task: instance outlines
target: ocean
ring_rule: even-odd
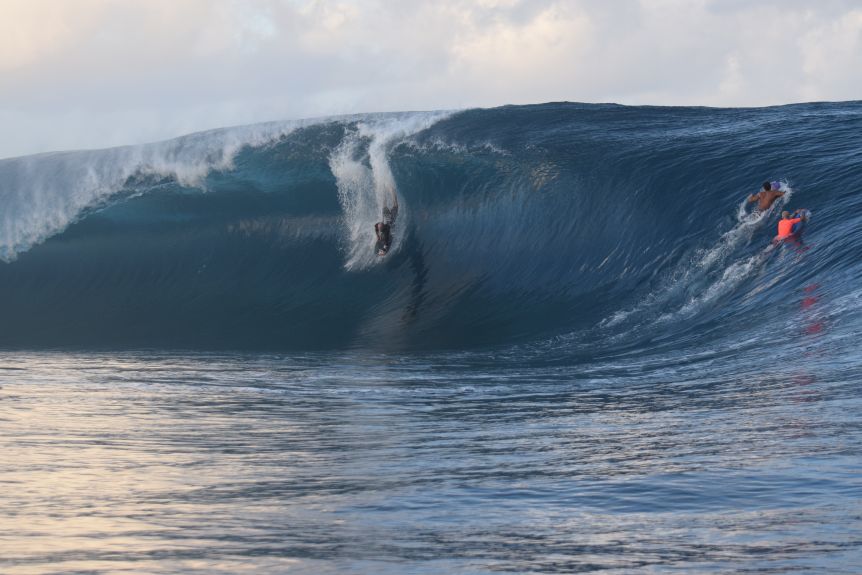
[[[862,257],[862,102],[734,109],[558,103],[458,111],[370,114],[224,128],[145,145],[0,159],[0,537],[0,573],[207,573],[862,573]],[[377,257],[373,227],[395,194],[400,204],[391,251]],[[792,241],[772,243],[781,210],[811,209],[805,233]],[[755,213],[745,199],[765,181],[775,181],[785,194],[769,212]]]

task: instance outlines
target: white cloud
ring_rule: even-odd
[[[820,99],[860,99],[862,84],[862,9],[852,0],[620,0],[435,0],[202,0],[127,2],[112,0],[3,0],[0,10],[0,157],[63,148],[117,145],[170,137],[187,131],[264,120],[367,111],[452,108],[561,100],[656,104],[761,105]]]
[[[511,22],[500,19],[488,24],[477,23],[473,18],[466,19],[451,49],[452,61],[449,73],[465,89],[474,94],[480,94],[484,100],[496,103],[532,102],[566,98],[567,85],[579,76],[580,62],[595,39],[593,25],[587,15],[555,3],[525,22]],[[499,97],[503,96],[507,99],[500,102]]]
[[[862,71],[862,8],[849,12],[832,21],[813,26],[801,38],[800,43],[802,47],[802,67],[806,80],[800,91],[806,99],[817,100],[836,100],[862,99],[860,95],[860,71]]]

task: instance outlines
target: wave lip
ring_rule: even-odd
[[[393,205],[393,198],[400,195],[388,158],[389,147],[395,142],[405,140],[451,115],[450,111],[379,116],[373,116],[353,124],[341,143],[330,158],[330,168],[337,181],[338,197],[342,207],[344,222],[348,232],[348,253],[345,268],[349,270],[361,269],[381,260],[368,248],[368,233],[380,219],[384,207]],[[409,204],[400,199],[398,227],[403,230],[409,225]],[[395,233],[390,253],[397,253],[402,242],[402,234]]]
[[[33,246],[62,231],[90,210],[99,209],[117,195],[134,187],[135,182],[170,181],[189,188],[206,188],[206,177],[213,172],[232,171],[237,153],[246,148],[262,149],[300,129],[332,122],[355,124],[361,130],[371,130],[389,139],[420,129],[444,117],[446,113],[402,114],[360,115],[266,123],[201,132],[157,143],[89,151],[58,152],[0,160],[0,196],[5,206],[0,243],[0,260],[10,261]],[[148,193],[145,186],[139,193]]]

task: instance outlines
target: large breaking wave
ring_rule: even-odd
[[[862,103],[841,103],[754,109],[669,108],[555,104],[447,113],[378,114],[217,130],[144,146],[49,154],[0,160],[0,311],[4,320],[0,347],[237,349],[265,350],[367,348],[386,350],[521,346],[553,354],[628,354],[733,344],[841,324],[851,334],[859,322],[862,157],[857,138],[862,126]],[[783,181],[785,206],[811,208],[815,216],[802,244],[770,246],[778,211],[755,218],[739,203],[765,179]],[[393,189],[401,201],[393,249],[385,259],[373,255],[373,226]],[[799,314],[800,301],[819,301]]]

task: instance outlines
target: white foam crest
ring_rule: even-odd
[[[389,114],[364,118],[356,122],[355,130],[347,136],[330,158],[330,168],[336,178],[340,203],[342,207],[347,235],[347,253],[345,268],[349,270],[363,269],[382,260],[373,251],[375,241],[374,224],[380,220],[383,208],[393,206],[393,198],[397,194],[399,205],[397,221],[393,229],[393,243],[389,252],[397,252],[401,244],[408,217],[408,210],[404,196],[398,192],[396,184],[388,159],[388,152],[392,144],[428,128],[437,122],[450,116],[453,112]],[[363,151],[364,143],[368,147]]]
[[[263,146],[297,129],[323,120],[303,120],[305,121],[269,123],[197,133],[164,142],[100,150],[52,153],[0,160],[0,200],[4,206],[0,226],[0,259],[9,262],[33,246],[62,231],[77,220],[86,210],[99,207],[108,201],[133,177],[138,175],[171,178],[185,186],[201,187],[204,179],[211,171],[230,169],[239,150],[246,146]]]

